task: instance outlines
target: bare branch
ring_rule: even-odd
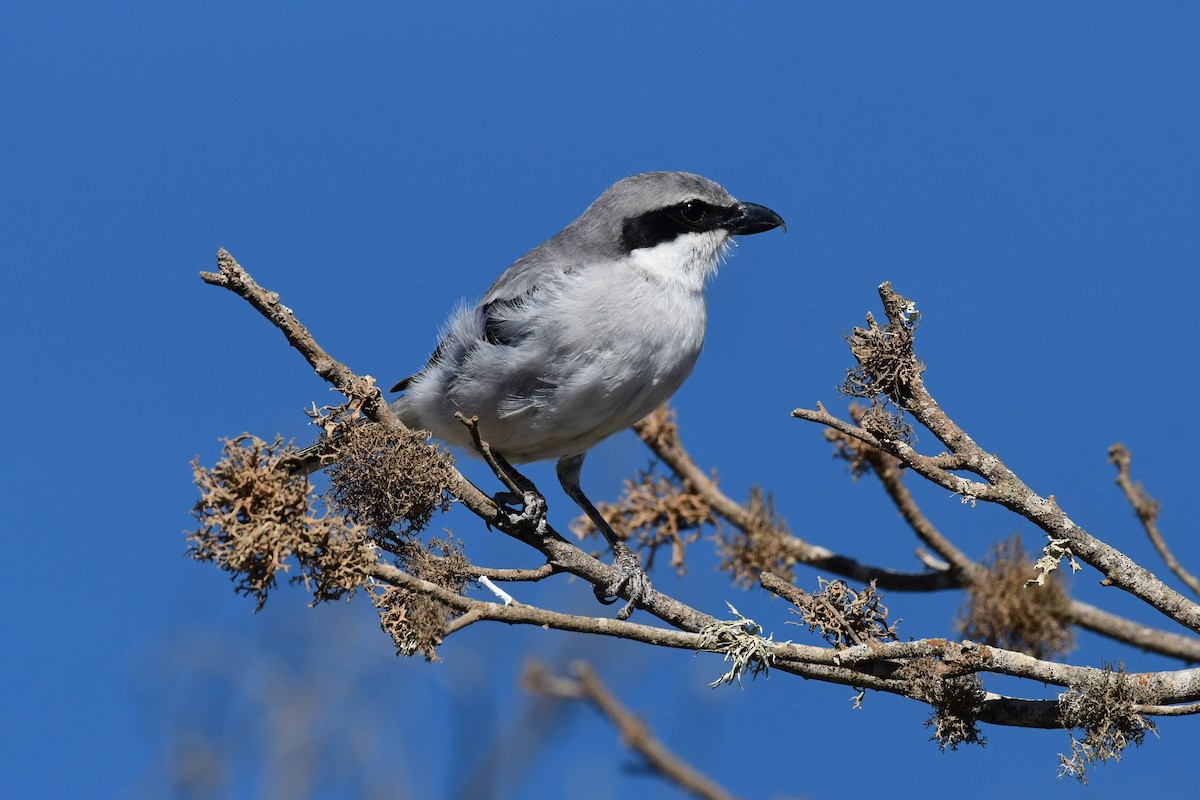
[[[876,476],[905,521],[918,537],[923,542],[949,564],[952,571],[968,582],[974,579],[979,567],[964,553],[943,536],[921,510],[903,480],[904,473],[900,460],[882,450],[839,432],[827,429],[825,437],[847,453],[847,457],[862,460]],[[851,407],[851,414],[860,418],[863,410]]]
[[[874,579],[881,588],[899,591],[935,591],[962,587],[958,576],[946,570],[920,573],[898,571],[863,563],[820,546],[812,544],[788,532],[785,526],[763,518],[748,505],[743,505],[725,495],[714,480],[706,475],[683,446],[669,406],[663,406],[633,426],[633,430],[661,461],[668,466],[687,487],[698,494],[723,519],[748,536],[768,536],[781,548],[781,554],[789,563],[800,563],[865,583]]]
[[[868,642],[842,650],[763,639],[761,643],[773,653],[772,669],[804,677],[892,693],[926,702],[930,701],[908,679],[888,678],[902,662],[935,657],[953,668],[956,674],[991,672],[1063,687],[1098,680],[1106,671],[1042,660],[1020,653],[969,642],[955,643],[941,638],[904,642]],[[504,605],[467,598],[381,562],[369,570],[374,579],[425,594],[470,618],[470,622],[492,621],[621,638],[664,647],[696,651],[704,649],[699,633],[661,628],[631,622],[566,614],[521,604]],[[1055,700],[1024,700],[990,693],[984,698],[978,719],[986,723],[1027,727],[1059,727]],[[1200,700],[1200,668],[1136,674],[1138,701],[1147,706],[1168,706]],[[467,626],[452,624],[453,631]],[[892,665],[881,671],[880,665]]]
[[[537,582],[562,571],[552,564],[545,564],[540,567],[529,569],[503,568],[493,568],[474,566],[473,571],[482,577],[501,582]]]
[[[827,417],[839,424],[829,428],[828,436],[856,442],[857,452],[879,454],[871,461],[887,459],[896,466],[889,470],[872,469],[911,527],[940,554],[955,563],[939,568],[922,558],[933,571],[922,573],[896,571],[860,561],[796,537],[780,523],[774,532],[786,566],[801,564],[862,583],[874,580],[882,590],[923,592],[966,588],[981,571],[977,564],[950,543],[920,510],[903,483],[903,462],[868,444],[874,437],[847,436],[842,429],[860,430],[832,416]],[[635,432],[676,475],[701,494],[724,519],[750,537],[762,526],[749,509],[724,495],[713,480],[709,479],[684,447],[668,408],[664,406],[634,426]],[[1065,612],[1067,620],[1100,635],[1146,650],[1200,664],[1200,639],[1144,625],[1072,598]],[[945,469],[961,469],[963,458],[943,453],[928,460]],[[817,414],[829,415],[819,403]]]
[[[1096,633],[1134,646],[1146,651],[1158,653],[1194,663],[1200,663],[1200,638],[1168,631],[1140,624],[1087,603],[1072,599],[1067,611],[1070,620],[1081,627]]]

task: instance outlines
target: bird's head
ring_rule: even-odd
[[[627,177],[608,188],[570,227],[572,238],[594,251],[604,250],[614,257],[631,257],[653,269],[656,264],[667,270],[683,265],[701,281],[713,271],[733,236],[748,235],[784,227],[784,221],[777,213],[762,205],[739,202],[720,185],[699,175],[682,172],[646,172]]]

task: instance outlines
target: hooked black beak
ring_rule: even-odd
[[[752,203],[737,203],[737,213],[731,221],[727,229],[731,235],[747,235],[765,232],[778,227],[786,233],[786,225],[783,219],[774,211],[764,206]]]

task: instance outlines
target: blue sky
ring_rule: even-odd
[[[479,293],[513,259],[560,228],[617,178],[650,168],[696,171],[785,216],[789,232],[746,239],[710,289],[710,334],[698,367],[676,401],[686,443],[734,497],[764,484],[798,535],[865,560],[914,569],[914,542],[871,481],[852,484],[815,429],[787,416],[819,400],[844,411],[834,389],[850,360],[841,336],[877,305],[875,285],[889,279],[924,312],[918,345],[933,394],[968,431],[1094,533],[1165,575],[1115,487],[1105,448],[1119,439],[1133,449],[1135,473],[1164,504],[1161,525],[1183,562],[1198,570],[1185,409],[1200,389],[1190,294],[1200,253],[1199,7],[1178,3],[691,4],[398,5],[301,3],[48,3],[9,5],[0,28],[0,239],[8,265],[2,342],[9,400],[5,581],[14,591],[4,615],[2,787],[9,797],[160,796],[187,736],[238,739],[221,796],[286,796],[289,763],[307,766],[325,797],[351,797],[385,786],[404,796],[481,796],[478,778],[498,797],[608,797],[660,791],[592,712],[571,708],[539,728],[516,681],[525,652],[559,665],[585,657],[669,745],[745,797],[832,797],[868,780],[903,796],[922,775],[981,797],[1083,795],[1053,775],[1066,733],[987,729],[988,748],[939,754],[915,704],[876,695],[851,712],[849,690],[780,676],[713,692],[718,660],[546,632],[475,626],[446,643],[441,665],[395,660],[363,600],[308,611],[300,591],[280,591],[258,616],[217,571],[183,559],[194,455],[211,463],[225,434],[311,436],[300,409],[336,399],[250,307],[197,279],[222,245],[295,310],[328,350],[387,385],[422,364],[450,307]],[[1092,774],[1092,796],[1192,785],[1196,720],[1163,720],[1159,738]],[[704,542],[693,548],[687,580],[656,576],[663,587],[712,614],[728,600],[782,638],[803,639],[779,603],[727,586]],[[1012,517],[925,489],[917,499],[974,556],[1017,530],[1035,544],[1037,532]],[[649,453],[626,433],[591,455],[583,481],[593,498],[610,498]],[[889,596],[905,636],[947,635],[958,597]],[[453,530],[480,564],[533,565],[532,556],[461,514],[437,522]],[[1167,669],[1174,664],[1081,635],[1075,663],[1124,660],[1132,670]],[[562,581],[525,590],[521,598],[576,612],[596,611],[584,587]],[[1085,571],[1073,580],[1075,596],[1167,627]],[[574,514],[546,466],[533,468],[561,528]],[[278,698],[312,698],[296,718],[279,715]],[[502,768],[475,755],[490,742]]]

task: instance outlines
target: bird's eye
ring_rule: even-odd
[[[686,222],[693,223],[697,223],[701,221],[705,212],[705,208],[704,204],[698,201],[688,201],[683,204],[680,209],[680,215]]]

